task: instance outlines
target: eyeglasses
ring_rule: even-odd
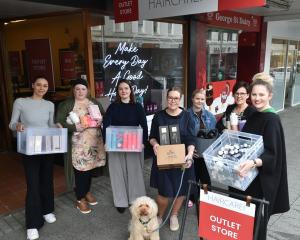
[[[238,97],[239,96],[241,96],[242,97],[247,95],[247,93],[237,93],[237,91],[234,95]]]
[[[181,99],[177,97],[168,97],[168,99],[167,97],[168,101],[173,102],[171,101],[177,102]]]

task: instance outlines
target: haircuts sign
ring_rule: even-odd
[[[200,0],[114,0],[114,4],[115,18],[116,23],[121,22],[133,21],[145,19],[151,19],[186,15],[193,14],[226,10],[233,9],[244,8],[248,8],[260,6],[264,6],[266,4],[266,0]]]
[[[246,204],[246,202],[232,198],[219,194],[211,192],[204,193],[201,189],[200,196],[199,228],[199,236],[208,239],[229,240],[233,240],[237,239],[242,240],[253,240],[253,231],[255,211],[255,204],[250,203],[249,207]]]

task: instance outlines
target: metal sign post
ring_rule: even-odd
[[[213,186],[209,186],[206,184],[201,184],[191,180],[189,180],[189,185],[188,192],[186,197],[187,201],[186,201],[183,214],[181,228],[180,226],[179,240],[182,240],[183,238],[184,231],[186,218],[187,216],[188,204],[188,200],[190,196],[191,192],[192,185],[195,185],[201,188],[206,192],[209,190],[213,190],[217,192],[226,194],[238,199],[245,199],[247,205],[251,203],[251,202],[255,204],[258,208],[257,212],[256,221],[254,232],[254,240],[258,240],[258,237],[259,229],[261,221],[266,221],[267,217],[265,214],[262,214],[263,209],[265,208],[265,212],[269,212],[268,211],[269,202],[263,199],[252,198],[251,196],[248,196],[236,193],[226,190]],[[199,213],[198,203],[196,205],[197,217]],[[199,223],[199,218],[198,221]]]

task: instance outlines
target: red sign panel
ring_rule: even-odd
[[[261,17],[259,16],[252,15],[235,12],[227,11],[222,11],[220,12],[216,12],[200,14],[198,16],[199,20],[208,24],[220,27],[223,27],[233,29],[248,31],[253,32],[260,32]]]
[[[252,240],[253,238],[254,215],[255,209],[255,205],[251,203],[251,206],[246,206],[246,202],[235,199],[222,195],[210,192],[206,194],[201,190],[201,195],[206,195],[202,199],[200,195],[199,224],[199,236],[211,240],[215,239],[220,240]]]
[[[62,80],[66,79],[69,80],[76,79],[75,59],[74,52],[72,51],[60,51],[60,62],[61,78]]]
[[[250,8],[254,7],[265,6],[266,4],[266,0],[219,0],[218,12],[219,11],[233,9],[246,8]]]
[[[135,21],[139,19],[138,8],[138,0],[114,0],[114,5],[115,21],[116,23],[123,22],[131,21]]]
[[[40,76],[44,76],[48,81],[49,86],[49,90],[55,91],[55,87],[53,74],[53,70],[51,52],[49,39],[35,39],[33,40],[25,40],[25,46],[28,58],[28,71],[30,82],[31,83],[33,82],[35,77]]]

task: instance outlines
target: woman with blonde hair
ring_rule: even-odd
[[[253,113],[246,123],[242,131],[263,136],[264,146],[264,152],[258,159],[250,159],[240,164],[240,167],[238,172],[241,177],[247,176],[250,169],[257,168],[259,173],[258,175],[250,185],[246,191],[242,192],[237,190],[233,190],[243,194],[252,196],[260,199],[264,199],[270,202],[269,208],[263,208],[265,220],[260,223],[259,239],[266,239],[267,227],[268,220],[271,215],[288,211],[290,207],[289,203],[286,156],[285,141],[284,133],[280,118],[270,104],[270,101],[273,96],[273,79],[270,75],[263,73],[259,73],[253,76],[253,81],[250,87],[251,102],[258,112]]]

